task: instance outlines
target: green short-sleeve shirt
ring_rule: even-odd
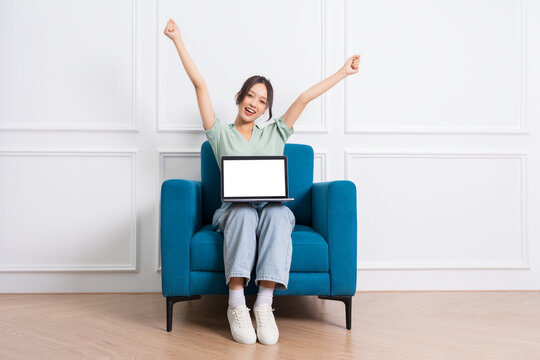
[[[282,116],[276,119],[271,124],[261,128],[256,123],[253,129],[249,141],[244,138],[233,123],[222,123],[216,114],[212,128],[204,131],[212,148],[219,167],[221,166],[221,156],[230,156],[283,155],[284,147],[286,141],[294,132],[294,127],[289,129],[285,123]]]

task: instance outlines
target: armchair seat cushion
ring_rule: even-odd
[[[328,244],[324,237],[318,233],[311,227],[304,225],[296,225],[292,234],[293,252],[290,272],[329,272],[329,255]],[[212,226],[209,224],[202,227],[199,231],[195,233],[191,240],[190,251],[191,271],[207,271],[224,272],[223,247],[223,233],[212,231]]]

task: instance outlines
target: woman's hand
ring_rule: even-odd
[[[180,29],[172,19],[169,19],[164,30],[164,34],[170,38],[171,40],[175,41],[181,38]]]
[[[350,75],[354,74],[358,72],[360,59],[360,55],[354,55],[348,58],[348,59],[342,68],[342,70],[347,76]]]

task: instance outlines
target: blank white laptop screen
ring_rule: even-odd
[[[258,198],[287,198],[286,157],[222,157],[222,183],[223,198]]]

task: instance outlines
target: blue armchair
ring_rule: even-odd
[[[284,203],[295,213],[296,225],[292,234],[293,252],[288,286],[288,290],[275,290],[274,295],[316,295],[322,299],[338,300],[344,302],[346,313],[346,329],[351,329],[352,297],[356,291],[357,257],[357,231],[356,188],[353,182],[344,180],[319,183],[313,183],[313,168],[314,154],[311,146],[298,144],[285,144],[284,155],[288,156],[289,195],[296,200]],[[228,295],[228,287],[225,283],[223,256],[223,234],[212,230],[211,222],[214,211],[221,205],[219,169],[210,144],[206,140],[201,146],[201,181],[174,179],[163,181],[161,189],[161,258],[162,294],[166,297],[167,321],[167,332],[172,330],[173,307],[176,302],[197,299],[204,295]],[[245,289],[245,294],[256,294],[258,289],[254,282],[256,274],[252,274],[250,282]]]

